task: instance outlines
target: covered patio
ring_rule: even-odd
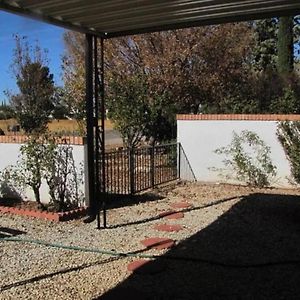
[[[92,0],[88,1],[80,0],[69,0],[65,1],[53,0],[0,0],[0,9],[6,11],[42,21],[68,29],[84,33],[86,37],[85,50],[86,104],[88,168],[87,196],[89,203],[90,220],[94,220],[100,209],[103,213],[103,226],[106,227],[106,215],[105,200],[106,196],[105,181],[105,169],[103,164],[105,147],[104,120],[105,104],[104,77],[104,58],[103,51],[106,39],[136,34],[148,33],[158,31],[179,29],[183,28],[216,24],[260,19],[262,18],[300,14],[300,0],[246,0],[242,1],[202,0],[191,1],[185,0],[162,0],[124,1],[116,0],[104,1]],[[100,118],[102,121],[101,125],[96,121]],[[100,40],[100,49],[98,49],[98,40]]]

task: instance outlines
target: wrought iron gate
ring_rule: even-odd
[[[130,149],[125,149],[114,151],[105,152],[105,182],[106,192],[110,194],[133,194],[179,178],[178,165],[177,167],[179,145],[175,143],[150,147],[145,147]]]

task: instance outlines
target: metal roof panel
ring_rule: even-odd
[[[0,9],[30,17],[73,30],[89,33],[108,38],[111,37],[170,29],[175,29],[196,26],[238,21],[257,19],[267,17],[285,15],[295,15],[300,14],[300,0],[245,0],[243,1],[207,0],[105,0],[101,1],[95,0],[0,0]]]

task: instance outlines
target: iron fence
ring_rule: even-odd
[[[133,194],[179,178],[177,162],[178,162],[178,153],[179,147],[177,143],[172,144],[162,145],[151,147],[145,147],[129,149],[125,149],[113,151],[109,151],[105,153],[105,192],[112,194]]]

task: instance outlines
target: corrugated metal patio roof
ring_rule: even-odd
[[[238,21],[251,20],[273,16],[288,15],[295,15],[300,14],[300,0],[251,0],[235,1],[213,0],[132,0],[63,0],[0,0],[0,9],[19,14],[24,15],[66,28],[107,38],[163,30],[174,29]]]

